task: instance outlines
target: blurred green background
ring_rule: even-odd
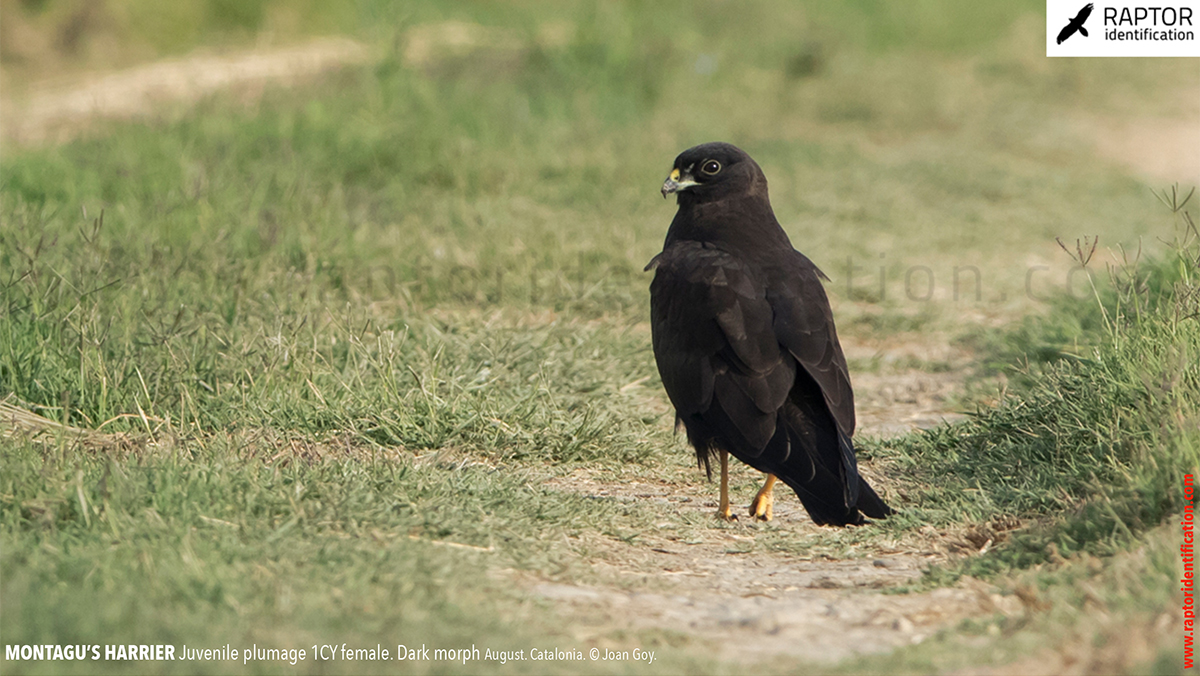
[[[218,191],[254,172],[273,172],[271,181],[255,180],[257,200],[276,222],[296,223],[310,209],[288,195],[321,196],[339,227],[277,227],[272,246],[329,252],[329,236],[350,228],[367,249],[340,242],[339,265],[352,275],[411,279],[431,250],[489,280],[501,269],[516,288],[493,289],[481,279],[455,290],[433,282],[414,287],[436,302],[453,296],[536,295],[528,280],[562,267],[563,257],[629,277],[651,256],[671,210],[646,198],[675,153],[695,143],[721,138],[745,146],[768,171],[777,213],[796,243],[833,276],[836,297],[929,314],[924,279],[932,274],[934,300],[953,300],[956,269],[980,268],[979,294],[967,272],[954,311],[985,320],[1004,310],[1027,311],[1032,298],[1067,285],[1065,262],[1052,238],[1099,234],[1104,247],[1134,247],[1147,231],[1146,188],[1196,180],[1184,151],[1195,135],[1197,73],[1186,59],[1045,59],[1041,3],[866,2],[645,4],[635,3],[333,3],[273,2],[83,3],[9,0],[4,7],[3,72],[6,96],[18,102],[31,85],[183,53],[298,44],[314,35],[349,34],[368,46],[372,67],[342,70],[321,88],[249,97],[255,124],[240,127],[225,157],[193,156],[187,145],[233,131],[220,113],[194,116],[181,133],[154,142],[160,165],[147,189],[163,209],[190,185]],[[87,195],[111,196],[119,170],[81,178],[57,173],[67,149],[50,153],[9,180],[12,191],[85,203]],[[167,218],[141,234],[165,237],[177,227]],[[1151,139],[1127,133],[1130,126],[1159,130]],[[120,153],[98,152],[97,161],[120,165]],[[290,154],[283,177],[273,168]],[[187,237],[199,233],[188,215]]]

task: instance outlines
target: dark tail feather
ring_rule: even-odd
[[[835,492],[821,489],[828,489],[830,485],[809,484],[809,486],[792,486],[813,522],[819,525],[845,526],[850,525],[861,525],[865,522],[862,514],[855,508],[847,509],[844,505],[840,504],[841,490]]]
[[[791,486],[814,522],[820,525],[862,525],[865,521],[864,516],[879,519],[885,518],[893,512],[858,472],[853,446],[849,438],[837,431],[838,455],[834,469],[822,462],[812,462],[803,443],[797,438],[792,446],[792,452],[776,475]],[[802,468],[812,473],[796,471]]]
[[[812,482],[802,483],[783,480],[793,488],[812,520],[819,525],[833,525],[837,526],[860,525],[865,523],[864,515],[874,519],[883,519],[895,512],[885,503],[864,479],[857,477],[859,492],[857,503],[849,508],[845,505],[839,479],[830,474],[818,471],[818,477]]]
[[[847,505],[853,505],[868,517],[880,519],[884,518],[893,512],[859,473],[857,467],[856,454],[851,439],[839,430],[838,434],[839,448],[842,454],[843,470],[848,478],[845,492]]]
[[[838,429],[836,433],[841,466],[841,474],[848,479],[842,483],[844,488],[844,505],[849,506],[857,505],[859,498],[859,482],[853,479],[858,476],[856,454],[850,437]]]
[[[860,475],[859,480],[859,497],[856,505],[857,509],[870,518],[883,519],[895,512],[884,502],[867,482]]]
[[[808,454],[804,448],[793,448],[791,456],[775,474],[793,489],[813,521],[820,525],[860,525],[864,523],[863,514],[854,506],[848,506],[846,498],[847,492],[841,477],[819,463],[813,463],[808,459],[800,460]],[[882,506],[877,495],[860,479],[857,486],[857,504],[862,504],[867,494]],[[815,464],[815,472],[808,478],[796,469],[807,469]]]

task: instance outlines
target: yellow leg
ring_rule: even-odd
[[[728,452],[722,449],[719,454],[720,456],[721,474],[720,481],[720,494],[718,516],[727,521],[735,520],[736,516],[731,511],[728,493]]]
[[[777,479],[774,474],[767,474],[766,480],[763,486],[757,494],[749,508],[750,513],[754,518],[765,521],[770,521],[773,517],[773,489]]]

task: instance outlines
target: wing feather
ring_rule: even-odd
[[[820,279],[821,273],[811,261],[798,252],[793,252],[794,256],[776,272],[776,276],[770,281],[768,299],[774,310],[773,335],[799,362],[818,387],[840,431],[848,437],[853,435],[856,424],[853,395],[846,361],[838,340],[829,302]]]
[[[743,261],[725,251],[689,240],[671,245],[651,263],[658,268],[650,289],[654,351],[666,391],[682,418],[708,411],[715,396],[743,444],[737,450],[748,455],[760,454],[775,435],[778,414],[795,382],[795,360],[781,348],[773,332],[773,309],[767,300],[763,277]]]

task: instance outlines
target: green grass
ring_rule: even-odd
[[[1177,194],[1168,198],[1176,217],[1175,247],[1167,258],[1112,271],[1113,284],[1066,320],[1060,315],[1027,321],[1009,334],[1011,347],[1025,348],[1029,336],[1058,331],[1070,321],[1090,323],[1093,329],[1073,334],[1081,348],[1052,362],[1025,362],[1026,382],[998,406],[977,412],[968,422],[883,442],[875,452],[892,459],[897,475],[915,481],[908,496],[921,506],[908,516],[919,522],[941,524],[1029,519],[1033,522],[990,556],[969,559],[952,574],[987,575],[1075,554],[1109,555],[1137,544],[1142,533],[1183,511],[1182,477],[1200,469],[1200,451],[1195,434],[1200,396],[1200,295],[1195,284],[1200,267],[1200,243],[1186,197]]]
[[[860,658],[838,666],[839,673],[877,673],[920,674],[953,672],[974,668],[981,664],[1004,664],[1017,671],[1038,668],[1054,671],[1073,667],[1085,673],[1183,673],[1179,635],[1183,623],[1174,611],[1183,601],[1178,589],[1180,532],[1174,523],[1143,534],[1136,549],[1110,557],[1099,558],[1082,555],[1041,570],[1027,571],[1004,578],[999,588],[976,583],[979,589],[1013,598],[1018,588],[1028,601],[965,621],[952,629],[940,631],[919,645],[881,657]]]
[[[1099,304],[1061,299],[1066,266],[1053,238],[1089,235],[1132,249],[1142,235],[1159,261],[1173,253],[1149,242],[1163,233],[1161,213],[1141,181],[1097,160],[1066,119],[1082,110],[1128,118],[1175,113],[1170,97],[1149,95],[1192,73],[1166,60],[1064,60],[1043,64],[1038,3],[1003,3],[970,12],[951,2],[915,2],[902,11],[875,3],[636,4],[360,3],[351,16],[313,16],[311,33],[346,29],[373,46],[379,60],[291,90],[269,89],[251,106],[225,95],[147,123],[110,123],[65,146],[6,150],[0,163],[0,395],[58,422],[112,435],[103,442],[0,437],[0,630],[6,643],[110,642],[303,646],[335,638],[354,644],[489,642],[508,649],[587,644],[519,590],[525,578],[624,585],[594,570],[589,535],[633,543],[646,532],[713,528],[697,511],[665,516],[654,504],[587,498],[552,482],[579,468],[622,479],[677,474],[692,461],[676,436],[648,346],[646,262],[657,252],[673,210],[656,192],[674,154],[696,142],[725,138],[750,150],[770,176],[774,208],[795,243],[828,272],[842,335],[872,340],[933,330],[965,335],[992,371],[1034,359],[1015,394],[961,426],[862,445],[903,512],[885,524],[797,541],[782,527],[757,530],[751,547],[796,554],[858,557],[877,537],[904,537],[927,523],[952,530],[1016,516],[1033,526],[924,584],[943,584],[965,574],[1002,577],[1062,554],[1114,555],[1132,548],[1178,507],[1178,473],[1195,465],[1196,440],[1180,431],[1195,420],[1199,336],[1182,290],[1195,280],[1192,264],[1144,265],[1142,286],[1101,288]],[[419,67],[404,60],[412,27],[445,20],[480,22],[507,40]],[[615,645],[657,647],[669,671],[732,671],[687,637],[635,630],[601,637]],[[1015,318],[1047,307],[1023,296],[1030,259],[1052,264],[1036,291],[1050,300],[1048,318],[1011,319],[1017,330],[981,331],[960,317],[973,313]],[[930,302],[905,297],[906,273],[925,265],[936,283]],[[951,297],[955,268],[979,268],[981,296]],[[267,13],[237,17],[214,43],[272,21]],[[554,22],[568,22],[565,41],[539,38]],[[179,12],[208,12],[226,3],[180,3]],[[187,32],[162,51],[202,39]],[[1048,580],[1069,597],[1074,582]]]
[[[575,641],[513,590],[513,575],[495,572],[516,569],[553,579],[580,565],[571,550],[561,545],[583,532],[611,530],[629,507],[542,488],[543,472],[511,466],[492,467],[479,463],[346,455],[344,447],[315,447],[294,441],[293,451],[268,460],[260,453],[289,445],[269,439],[229,437],[123,458],[37,444],[5,448],[3,492],[5,641],[25,643],[70,636],[85,641],[209,646],[252,644],[298,649],[334,639],[360,647],[422,642],[442,647],[476,644],[504,650],[526,650],[551,640],[564,647]],[[242,672],[240,667],[217,663],[203,668]],[[280,665],[252,666],[251,671],[277,671]],[[164,666],[191,673],[196,664]],[[395,663],[368,666],[390,672]],[[361,668],[332,665],[337,672]],[[92,672],[95,663],[74,666]],[[429,668],[456,670],[444,663]]]

